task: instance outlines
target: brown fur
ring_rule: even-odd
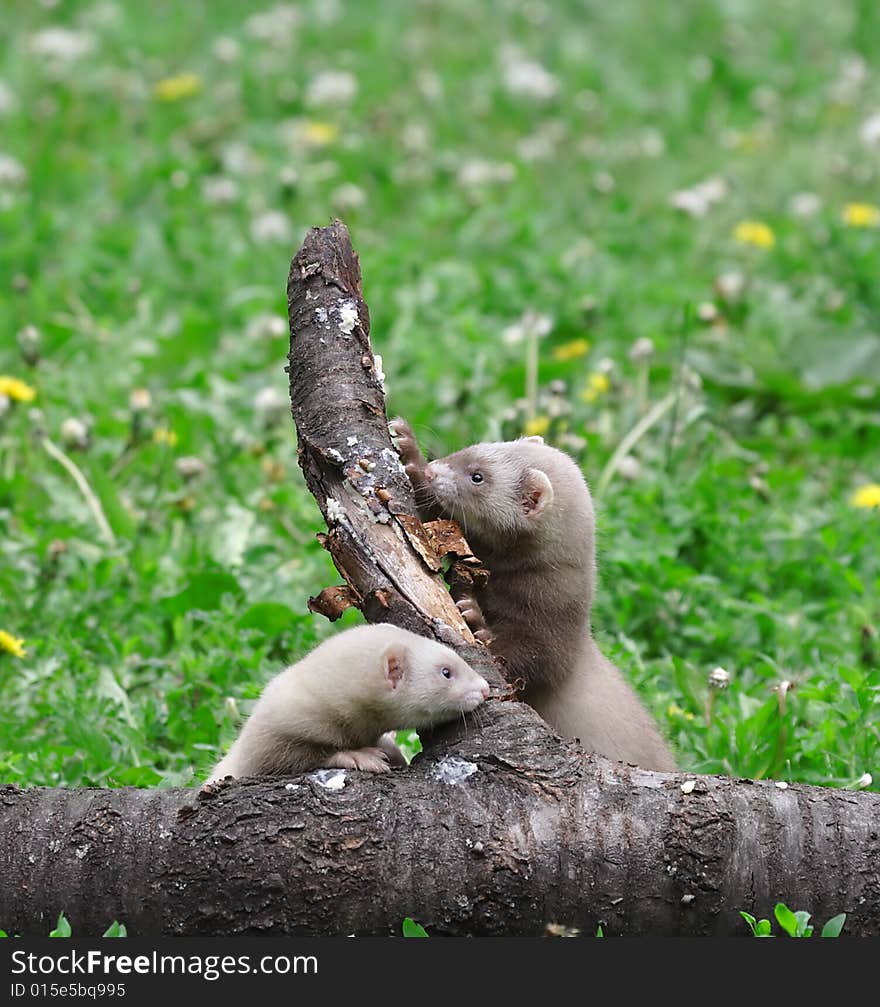
[[[601,654],[592,637],[590,619],[596,573],[592,498],[579,467],[566,455],[534,437],[512,442],[478,444],[428,464],[407,424],[399,419],[394,424],[400,452],[424,517],[446,516],[459,521],[474,552],[490,572],[488,583],[473,600],[459,604],[473,629],[505,663],[509,680],[524,682],[523,696],[557,731],[610,758],[660,770],[675,771],[675,761],[653,721],[614,665]]]

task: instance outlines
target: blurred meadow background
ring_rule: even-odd
[[[279,3],[5,0],[0,26],[0,781],[52,785],[188,785],[213,762],[268,677],[336,629],[306,610],[307,597],[339,579],[314,537],[322,522],[297,468],[285,373],[287,267],[307,228],[342,216],[360,253],[376,351],[383,356],[391,412],[409,417],[428,451],[442,454],[477,440],[538,433],[579,460],[599,503],[600,584],[593,622],[604,649],[628,672],[689,770],[877,789],[880,730],[880,6],[863,0],[709,0],[676,4],[449,0]]]

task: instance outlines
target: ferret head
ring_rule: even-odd
[[[407,639],[397,639],[388,644],[381,656],[381,671],[387,701],[400,719],[399,727],[421,729],[455,719],[479,706],[489,695],[488,683],[451,649],[435,642],[412,634],[407,634]]]
[[[591,508],[589,494],[582,476],[573,461],[561,452],[544,444],[540,438],[525,438],[518,441],[476,444],[428,464],[425,470],[426,492],[443,511],[462,524],[466,535],[470,533],[485,539],[528,537],[542,531],[548,523],[549,516],[559,509],[560,488],[567,497],[579,497],[578,502]],[[577,493],[564,493],[567,486],[578,487]]]

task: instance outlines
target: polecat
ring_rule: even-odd
[[[472,629],[505,662],[508,679],[525,683],[521,697],[563,736],[579,739],[585,747],[613,759],[663,771],[675,771],[675,761],[653,721],[614,665],[601,654],[592,637],[590,618],[596,572],[593,501],[581,471],[570,457],[534,438],[498,443],[479,443],[428,464],[420,450],[410,427],[401,419],[391,424],[423,518],[441,515],[459,521],[474,553],[489,570],[488,582],[473,599],[459,599],[459,606]]]
[[[268,682],[239,735],[224,758],[213,769],[207,781],[218,781],[228,776],[295,775],[320,767],[336,767],[386,773],[397,749],[384,733],[396,729],[429,727],[471,712],[489,695],[488,683],[452,650],[436,642],[389,624],[358,626],[333,636]]]

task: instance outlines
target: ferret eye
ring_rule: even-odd
[[[484,478],[480,472],[474,472],[471,476],[472,482],[476,484],[482,483]]]
[[[454,676],[450,668],[446,667],[442,667],[440,670],[441,673],[445,678],[450,679]]]

